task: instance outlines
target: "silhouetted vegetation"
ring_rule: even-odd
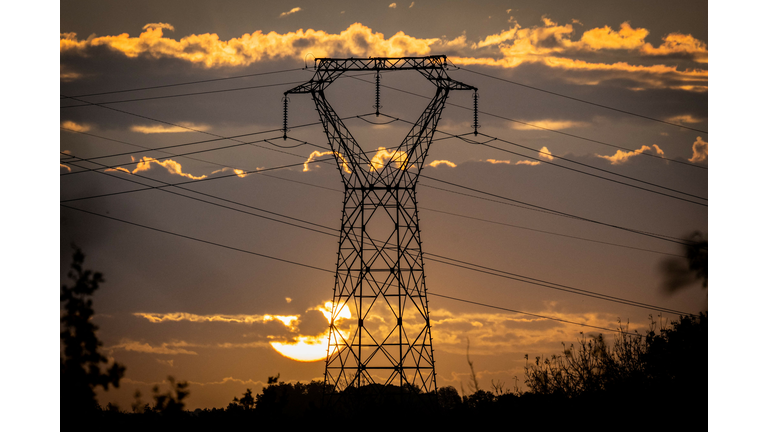
[[[708,339],[707,315],[688,316],[661,328],[652,320],[645,335],[627,332],[620,324],[612,347],[602,335],[582,336],[573,344],[563,347],[563,353],[529,360],[526,354],[525,381],[530,390],[521,393],[516,384],[510,389],[502,382],[491,381],[492,392],[481,389],[466,347],[471,374],[468,395],[460,394],[453,386],[442,387],[432,394],[393,385],[372,385],[336,393],[332,387],[319,381],[288,383],[279,380],[279,375],[269,378],[260,393],[254,395],[250,388],[224,408],[185,410],[185,400],[190,394],[187,383],[168,377],[170,389],[162,394],[158,385],[153,388],[153,404],[143,402],[137,390],[130,413],[110,404],[102,408],[96,403],[94,387],[118,386],[126,368],[116,363],[102,371],[107,361],[99,352],[100,343],[91,319],[94,313],[90,297],[103,281],[101,274],[82,269],[84,255],[77,249],[69,276],[75,284],[62,286],[61,426],[77,426],[82,430],[218,430],[223,428],[286,427],[294,428],[354,422],[377,429],[393,427],[409,429],[415,426],[461,429],[479,425],[496,427],[501,423],[510,427],[546,429],[573,427],[601,430],[616,429],[626,430],[706,428],[708,381],[707,375]],[[704,263],[703,277],[706,282],[706,267]]]
[[[110,385],[117,387],[126,369],[121,365],[115,362],[106,370],[102,371],[102,364],[107,365],[107,359],[98,351],[102,344],[96,336],[97,327],[91,322],[94,312],[91,297],[104,280],[100,273],[83,269],[84,254],[77,248],[74,253],[70,271],[68,275],[74,284],[62,286],[60,296],[62,307],[60,336],[62,347],[60,359],[60,379],[61,413],[62,419],[78,418],[98,410],[94,389],[101,385],[106,391]]]
[[[666,259],[661,262],[661,270],[664,277],[662,288],[669,293],[673,293],[683,288],[693,285],[700,280],[702,284],[702,288],[706,289],[708,286],[708,242],[702,233],[697,230],[685,237],[686,245],[680,246],[686,258],[670,258]]]

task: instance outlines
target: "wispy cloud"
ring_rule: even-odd
[[[393,9],[397,7],[396,3],[392,3],[387,7],[392,8],[393,8]]]
[[[319,164],[311,164],[318,158],[324,156],[330,155],[334,155],[342,161],[342,167],[346,173],[351,174],[351,171],[348,165],[348,161],[340,154],[336,152],[330,151],[325,152],[313,151],[306,160],[303,165],[303,172],[311,171],[311,167],[319,168]]]
[[[186,354],[187,355],[197,355],[197,353],[193,351],[187,350],[180,347],[189,346],[184,342],[178,342],[164,343],[159,346],[153,346],[148,343],[144,343],[127,339],[123,339],[119,344],[112,346],[107,349],[111,351],[121,349],[126,351],[130,351],[155,354],[166,355]]]
[[[699,123],[704,121],[704,119],[695,117],[691,115],[685,114],[687,115],[680,115],[667,118],[666,121],[674,123]]]
[[[535,166],[540,164],[542,162],[537,161],[523,160],[515,162],[515,165],[522,165]]]
[[[284,17],[298,12],[302,10],[300,7],[295,7],[290,10],[286,12],[281,13],[279,16],[280,17]]]
[[[602,158],[610,161],[612,165],[618,165],[627,162],[631,158],[636,156],[646,151],[651,152],[655,150],[656,154],[663,156],[664,154],[663,150],[659,148],[655,143],[651,147],[644,145],[639,149],[637,150],[626,152],[627,151],[618,150],[615,154],[611,156],[603,155],[595,155]]]
[[[115,171],[119,171],[131,174],[136,174],[136,173],[150,170],[153,164],[157,165],[166,169],[170,173],[195,180],[199,180],[207,177],[206,175],[196,176],[183,172],[181,164],[171,159],[169,159],[162,161],[149,157],[143,157],[137,164],[136,168],[131,171],[125,168],[120,167],[116,168],[109,168],[105,170],[106,172]]]
[[[79,124],[75,122],[71,121],[65,121],[60,124],[61,128],[77,132],[86,132],[91,130],[91,126],[84,124]]]
[[[543,128],[554,130],[568,129],[571,128],[585,127],[589,126],[589,123],[583,122],[564,120],[543,119],[541,120],[525,122],[529,124],[513,123],[512,128],[516,130],[540,130]]]
[[[554,158],[549,150],[545,145],[544,147],[542,147],[539,153],[539,158],[549,160],[553,160]]]
[[[182,312],[170,313],[147,313],[139,312],[132,315],[143,318],[153,323],[172,322],[184,321],[201,323],[202,322],[219,322],[249,324],[260,323],[266,323],[272,321],[278,321],[293,331],[298,321],[299,316],[265,315],[228,315],[222,314],[204,315],[200,315]]]
[[[174,133],[195,132],[191,129],[202,131],[207,131],[210,127],[207,125],[199,125],[188,122],[179,122],[179,126],[163,125],[152,125],[148,126],[144,125],[135,125],[131,126],[130,131],[147,134],[170,133]]]
[[[570,72],[564,79],[579,84],[595,84],[607,80],[633,80],[629,88],[672,88],[693,91],[706,91],[708,84],[708,71],[700,69],[685,69],[676,64],[647,64],[655,59],[662,61],[681,59],[707,63],[707,45],[690,35],[672,34],[665,36],[661,45],[655,47],[646,41],[650,31],[623,23],[618,31],[608,27],[588,29],[576,40],[572,24],[561,25],[543,16],[541,25],[524,28],[515,22],[508,30],[486,36],[476,43],[468,43],[465,35],[449,41],[445,38],[419,38],[410,36],[401,31],[388,38],[359,23],[354,23],[337,34],[309,29],[281,34],[260,31],[223,41],[216,33],[195,34],[176,39],[164,36],[163,31],[173,29],[170,24],[161,23],[149,24],[137,38],[124,34],[109,36],[92,36],[80,40],[75,33],[60,33],[60,49],[62,53],[87,55],[90,48],[105,47],[133,58],[143,55],[152,58],[177,58],[207,67],[239,67],[270,59],[301,58],[309,51],[318,57],[422,56],[444,51],[448,47],[455,53],[450,60],[459,65],[483,65],[505,68],[515,68],[525,64],[536,64],[551,69]],[[601,62],[595,54],[620,51],[638,60],[633,64],[626,62]],[[300,7],[282,14],[297,13]],[[589,61],[584,59],[584,52],[590,53]],[[478,55],[478,49],[483,49],[482,57]]]
[[[708,142],[705,141],[699,136],[693,144],[692,148],[693,152],[692,158],[688,159],[691,162],[701,162],[708,158]]]
[[[441,165],[445,165],[455,169],[456,165],[456,164],[450,161],[446,160],[435,160],[428,164],[428,166],[433,167],[437,167]]]

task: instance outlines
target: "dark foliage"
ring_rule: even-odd
[[[99,351],[101,344],[96,335],[97,327],[91,322],[94,313],[91,297],[103,281],[102,274],[83,269],[84,254],[76,248],[68,277],[74,282],[71,286],[63,285],[61,289],[60,298],[62,304],[61,331],[60,335],[63,350],[60,359],[60,393],[62,420],[77,416],[81,416],[99,409],[95,396],[94,389],[101,385],[106,391],[110,385],[118,387],[125,370],[121,364],[113,363],[107,370],[102,370],[102,365],[107,366],[107,360]]]

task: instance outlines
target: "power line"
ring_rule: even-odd
[[[266,72],[219,78],[201,80],[170,84],[136,88],[110,91],[95,93],[74,95],[74,97],[82,97],[97,96],[111,94],[130,92],[163,88],[188,85],[220,81],[244,78],[265,75],[289,72],[304,70],[304,68],[295,68],[291,69],[287,69],[283,70]]]
[[[708,132],[706,131],[666,121],[652,117],[624,110],[601,104],[570,96],[555,92],[520,83],[506,79],[501,78],[464,68],[456,68],[476,74],[512,84],[534,90],[557,96],[576,101],[606,109],[641,118],[698,132],[708,134]]]
[[[571,293],[613,302],[638,307],[652,309],[659,311],[683,314],[687,313],[668,308],[648,304],[582,289],[572,287],[567,285],[559,284],[543,280],[480,265],[452,258],[425,252],[424,255],[436,257],[441,259],[429,258],[424,258],[431,261],[462,268],[478,272],[540,286],[547,288]],[[443,261],[439,259],[454,261],[454,263]]]
[[[607,295],[550,282],[501,270],[486,267],[460,260],[435,254],[424,253],[438,258],[427,258],[428,260],[470,270],[531,284],[575,294],[642,308],[646,308],[675,313],[683,313],[674,310]],[[253,213],[182,194],[180,194],[157,187],[152,187],[164,192],[216,206],[295,227],[321,234],[336,237],[333,234]],[[238,205],[328,230],[335,231],[333,228],[298,218],[291,217],[283,214],[266,210],[231,200],[185,188],[180,189]],[[105,172],[97,171],[101,174],[131,182],[146,185],[133,180],[111,175]],[[171,186],[173,185],[159,180],[155,180],[144,176],[136,176],[141,178]],[[371,243],[376,247],[377,240],[371,238]],[[439,259],[446,259],[455,263],[442,261]],[[465,267],[466,264],[473,267]]]
[[[666,255],[682,257],[681,255],[613,243],[536,229],[479,218],[440,210],[421,207],[421,211],[429,211],[489,223],[558,236],[601,244]],[[149,150],[155,150],[160,151],[165,148],[182,146],[220,140],[216,139],[189,143],[155,149],[141,146],[123,141],[116,140],[98,135],[81,132],[70,129],[62,128],[67,130],[107,140],[140,147]],[[262,171],[257,171],[258,174],[283,181],[291,182],[308,186],[324,189],[338,193],[343,191],[325,187],[319,185],[281,177],[270,175]],[[132,154],[132,152],[115,154],[90,158],[74,157],[83,163],[84,162],[121,155]],[[186,157],[193,160],[215,164],[224,167],[228,166],[200,159],[187,157],[188,153],[177,154],[167,153],[171,156],[176,157]],[[242,136],[278,131],[281,129],[274,129],[255,133],[239,135]],[[82,169],[84,170],[71,173],[66,173],[61,175],[65,175],[92,171],[97,169]],[[292,127],[295,128],[319,124],[319,122]],[[326,160],[317,160],[317,162],[330,163],[331,159]],[[431,187],[436,189],[456,193],[456,192],[441,188]],[[117,168],[126,164],[111,166],[105,168]],[[531,210],[529,207],[517,206],[523,208]],[[217,150],[222,147],[208,150],[209,151]],[[364,120],[362,116],[354,116]],[[230,147],[242,145],[240,143]]]
[[[497,197],[509,201],[520,203],[536,209],[559,214],[577,219],[588,221],[594,223],[648,236],[663,240],[685,245],[685,243],[675,240],[670,240],[668,236],[663,236],[656,234],[635,230],[580,217],[563,212],[547,209],[543,207],[530,204],[521,201],[503,197],[474,189],[435,179],[424,175],[421,176],[437,181],[450,184],[454,186]],[[222,138],[221,136],[211,133],[178,125],[168,122],[110,107],[105,106],[95,103],[91,104],[107,109],[155,121],[162,123],[181,127],[193,131]],[[104,194],[104,195],[82,198],[80,199],[85,199],[112,195],[114,194]],[[359,80],[361,79],[353,76],[350,77]],[[218,178],[223,178],[228,176],[219,176]],[[128,193],[127,192],[121,192],[115,194]],[[233,140],[237,142],[243,142],[238,140]],[[202,182],[210,178],[201,180]],[[134,192],[138,191],[141,189],[132,191]]]
[[[478,110],[478,113],[505,120],[529,126],[550,132],[583,140],[631,152],[636,151],[632,149],[577,135],[564,132],[517,120],[480,110]],[[640,155],[661,159],[668,161],[701,169],[707,170],[709,168],[702,166],[674,159],[667,159],[655,154],[642,152]],[[431,99],[431,97],[422,95],[387,85],[380,84],[380,86],[396,91],[425,99]],[[448,102],[445,104],[466,110],[474,110],[471,108]],[[355,79],[373,85],[376,84],[360,78],[353,78]]]
[[[335,274],[333,271],[310,265],[255,252],[229,246],[223,244],[200,239],[195,237],[185,235],[144,225],[86,210],[61,204],[63,207],[93,215],[139,227],[158,232],[228,249],[253,255],[282,262],[316,270],[328,273]],[[498,309],[503,309],[512,312],[524,314],[540,318],[563,322],[588,327],[611,331],[614,330],[589,325],[547,316],[493,306],[438,294],[430,291],[430,294],[450,299]]]
[[[153,100],[201,95],[221,93],[235,91],[256,89],[299,84],[306,81],[294,81],[292,82],[287,82],[261,85],[228,89],[223,89],[190,93],[173,95],[155,96],[141,98],[127,99],[112,101],[98,102],[102,105],[122,103]],[[60,109],[76,108],[80,107],[91,106],[91,103],[84,103],[77,105],[69,105],[60,107]],[[66,98],[76,98],[74,97],[65,97]]]
[[[660,235],[624,227],[617,225],[599,221],[555,210],[549,209],[545,207],[531,204],[521,201],[477,189],[438,179],[422,174],[421,176],[428,179],[463,189],[469,190],[475,192],[512,202],[523,204],[540,210],[592,223],[610,227],[646,236],[683,245],[687,245],[688,244],[681,241],[671,239]]]
[[[707,204],[701,203],[661,192],[623,182],[566,166],[561,165],[545,160],[538,160],[540,162],[593,177],[656,194],[702,206],[707,207]],[[667,190],[704,200],[708,199],[681,191],[613,172],[569,159],[558,156],[552,155],[552,157],[614,175]],[[526,158],[531,157],[522,154],[490,145],[488,142],[480,142],[465,138],[463,135],[456,135],[438,131],[439,132],[462,140],[470,144],[481,145],[504,152],[509,153]],[[540,150],[535,149],[485,134],[479,134],[492,140],[491,141],[497,140],[540,153]],[[404,120],[399,120],[409,124],[414,124]]]

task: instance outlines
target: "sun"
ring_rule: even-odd
[[[301,335],[296,338],[297,341],[292,343],[276,342],[270,342],[270,345],[279,353],[285,357],[296,361],[305,362],[313,362],[323,360],[327,358],[328,350],[328,340],[329,330],[322,334],[315,336],[307,336]],[[332,318],[333,306],[332,302],[328,302],[316,309],[322,312],[330,324]],[[344,305],[341,309],[337,311],[336,322],[352,317],[348,306]]]

